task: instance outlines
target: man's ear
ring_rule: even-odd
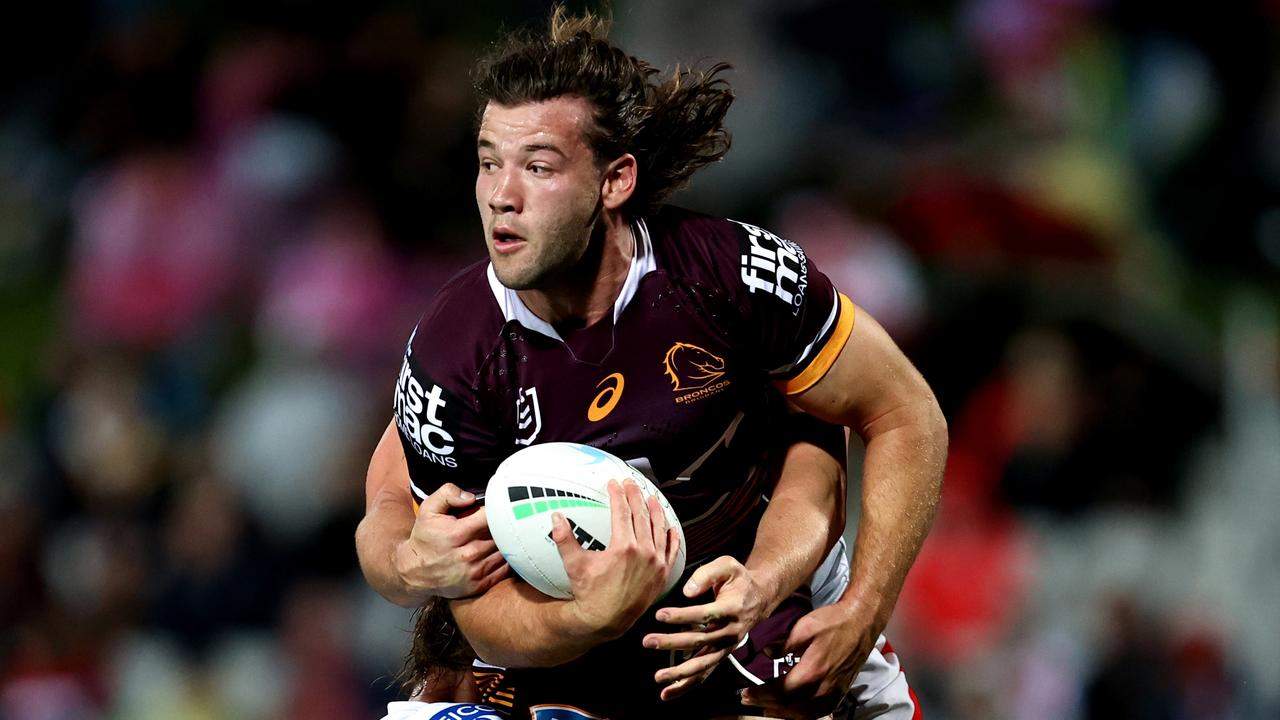
[[[605,209],[616,210],[622,207],[633,194],[636,188],[637,178],[637,162],[635,157],[629,153],[621,156],[613,161],[606,167],[602,183],[601,201]]]

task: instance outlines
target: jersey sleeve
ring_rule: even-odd
[[[411,492],[416,506],[442,485],[451,482],[463,489],[479,494],[483,492],[497,464],[496,439],[492,423],[483,418],[482,405],[475,391],[476,363],[472,353],[465,352],[467,343],[457,343],[457,334],[442,326],[443,313],[437,309],[423,317],[410,337],[396,383],[393,402],[394,417],[409,471]]]
[[[828,278],[815,267],[800,246],[754,225],[731,221],[738,238],[738,281],[734,285],[763,368],[780,391],[787,395],[796,395],[807,390],[819,381],[833,365],[853,329],[856,311],[852,302],[835,288]]]

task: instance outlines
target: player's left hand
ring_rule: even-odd
[[[812,718],[830,714],[848,691],[856,674],[863,666],[879,635],[879,625],[852,603],[841,602],[814,609],[795,623],[785,644],[786,652],[801,654],[799,662],[784,676],[745,690],[742,696],[743,704],[763,708],[767,717],[790,718]]]
[[[692,653],[692,657],[681,664],[664,669],[655,674],[655,681],[662,686],[661,699],[668,700],[680,696],[704,680],[714,669],[768,613],[768,593],[754,580],[750,571],[732,556],[722,556],[695,570],[683,588],[684,596],[692,598],[713,589],[716,600],[704,605],[674,608],[663,608],[657,611],[656,618],[663,623],[692,626],[689,630],[682,632],[646,635],[643,640],[645,648],[665,650],[684,650]]]

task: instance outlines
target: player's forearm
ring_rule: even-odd
[[[759,585],[770,590],[769,612],[812,575],[843,530],[844,521],[845,474],[842,462],[814,445],[802,443],[792,446],[788,452],[780,478],[760,523],[752,551],[745,564]]]
[[[840,601],[865,605],[872,610],[882,626],[886,623],[930,526],[939,499],[948,443],[946,422],[931,394],[917,402],[902,406],[870,423],[862,432],[866,442],[859,526],[853,556],[851,583]]]
[[[412,510],[397,498],[388,493],[384,496],[375,497],[357,528],[355,538],[358,560],[365,577],[372,588],[389,601],[403,607],[419,607],[427,597],[412,592],[395,569],[394,555],[400,545],[409,537],[414,521]]]
[[[408,488],[409,480],[407,466],[394,422],[389,422],[370,459],[365,485],[366,513],[356,530],[355,539],[358,560],[366,579],[374,590],[388,600],[403,607],[419,607],[428,597],[420,592],[414,593],[397,570],[394,557],[397,550],[410,536],[415,520]]]
[[[755,582],[769,594],[765,615],[771,614],[774,609],[813,574],[829,547],[827,543],[829,516],[815,510],[813,506],[802,502],[773,500],[762,520],[752,552],[745,563]],[[822,518],[815,525],[815,518]]]
[[[457,624],[481,661],[505,667],[548,667],[568,662],[584,654],[592,648],[621,634],[604,629],[589,628],[576,614],[572,602],[548,597],[524,583],[509,578],[498,583],[481,596],[451,601],[451,608]]]

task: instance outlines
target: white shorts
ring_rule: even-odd
[[[917,699],[908,684],[897,655],[882,634],[860,671],[855,677],[846,698],[841,702],[833,716],[836,720],[881,718],[885,720],[915,720],[922,717]],[[815,607],[833,604],[841,597],[849,583],[851,574],[846,543],[841,537],[810,580],[813,603]]]

